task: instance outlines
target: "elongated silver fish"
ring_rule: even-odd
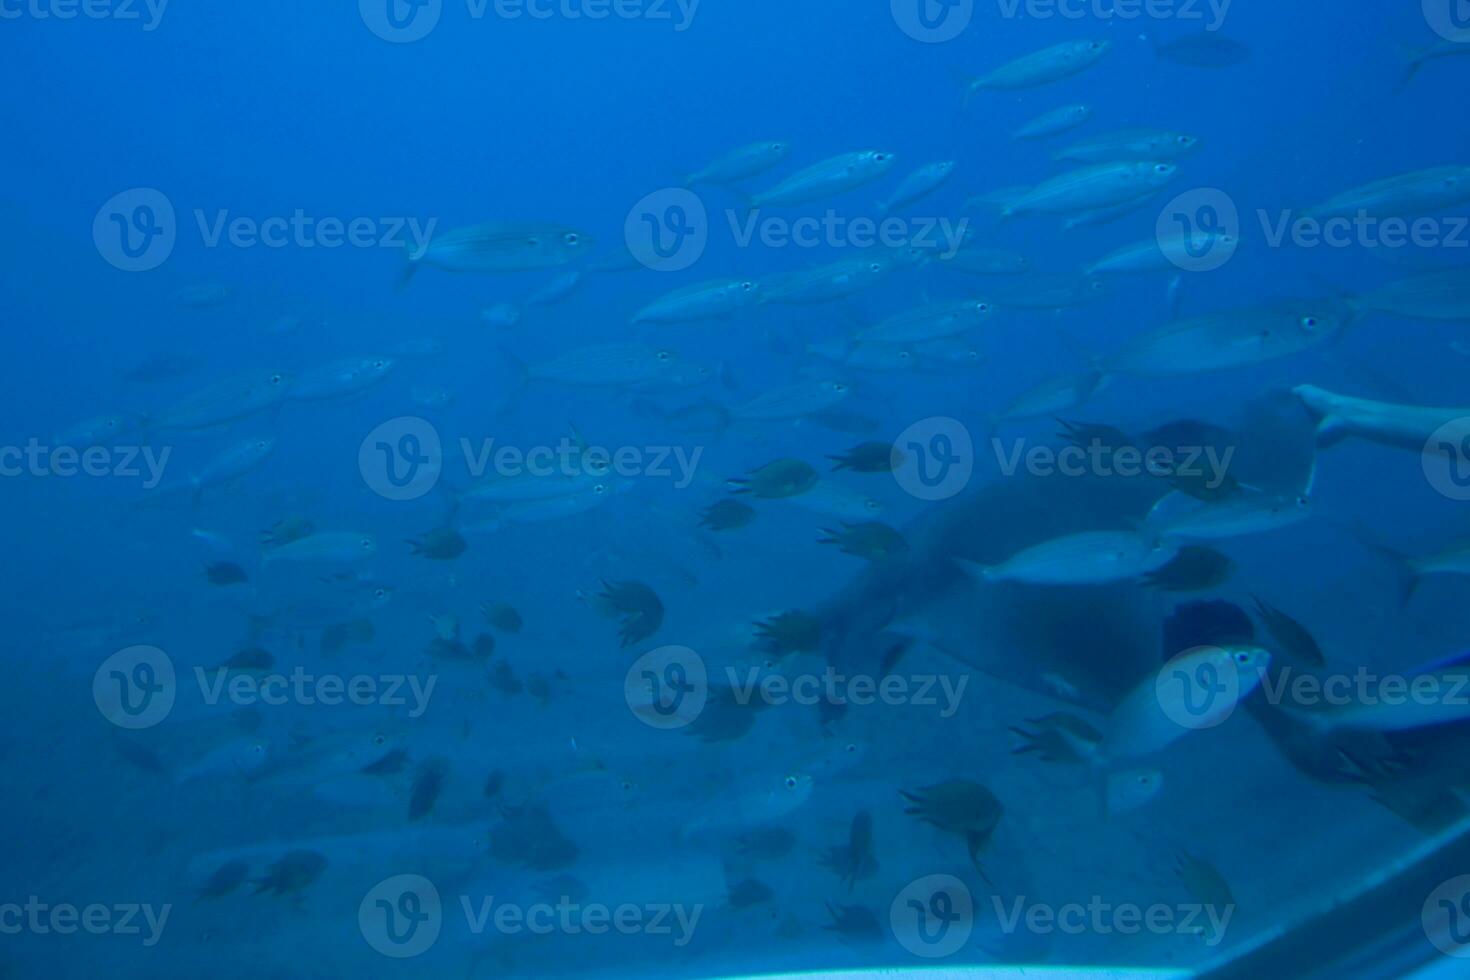
[[[1163,186],[1175,176],[1177,169],[1174,164],[1158,161],[1136,161],[1092,165],[1051,178],[1001,207],[1001,216],[1008,217],[1032,213],[1064,214],[1112,207],[1137,198],[1147,192]]]
[[[1030,418],[1051,417],[1079,406],[1105,387],[1111,380],[1107,374],[1098,370],[1087,370],[1043,381],[1016,398],[992,421],[996,423]]]
[[[1349,301],[1355,308],[1410,318],[1450,321],[1470,321],[1470,266],[1445,269],[1397,281],[1352,297]]]
[[[1025,256],[1010,250],[997,248],[965,247],[939,259],[944,268],[979,276],[994,276],[1019,275],[1028,272],[1031,268],[1030,260]]]
[[[408,263],[399,284],[406,284],[423,264],[451,272],[502,273],[555,268],[586,258],[595,244],[595,239],[583,232],[555,224],[522,224],[488,223],[455,230],[436,236],[425,246],[411,245],[408,251]]]
[[[752,196],[747,204],[753,209],[769,206],[794,206],[854,189],[877,180],[891,168],[895,157],[890,153],[869,150],[845,154],[820,162],[786,178],[773,187]]]
[[[873,256],[842,260],[827,265],[780,275],[762,282],[760,293],[760,302],[798,305],[830,302],[857,294],[876,285],[899,268],[899,264],[889,257]]]
[[[1006,64],[984,75],[970,79],[967,84],[966,103],[979,91],[1020,89],[1043,85],[1077,74],[1092,66],[1109,52],[1112,46],[1110,41],[1095,39],[1065,42],[1028,55]]]
[[[615,343],[585,347],[564,353],[545,361],[521,366],[526,378],[580,387],[676,388],[702,383],[712,375],[707,367],[684,361],[675,351],[634,343]]]
[[[1098,163],[1147,159],[1165,161],[1173,160],[1192,152],[1199,146],[1199,139],[1193,135],[1176,132],[1141,129],[1126,129],[1107,133],[1083,139],[1053,154],[1054,160],[1087,163]]]
[[[160,429],[192,430],[209,428],[248,417],[267,410],[281,403],[287,396],[294,381],[293,376],[277,370],[255,370],[227,378],[186,398],[150,420],[151,427]]]
[[[743,404],[729,409],[729,418],[744,421],[780,421],[800,418],[826,410],[846,399],[850,392],[849,386],[841,381],[820,378],[770,390]]]
[[[1470,437],[1470,412],[1470,407],[1434,407],[1397,404],[1368,400],[1334,393],[1313,385],[1299,385],[1292,390],[1311,414],[1318,418],[1318,437],[1320,445],[1331,445],[1346,437],[1353,436],[1390,446],[1423,452],[1432,435],[1450,423],[1463,422],[1463,437]]]
[[[701,183],[721,185],[754,177],[769,171],[786,159],[790,150],[789,144],[777,141],[769,141],[746,145],[721,156],[700,170],[688,175],[682,183],[686,187]]]
[[[639,310],[631,319],[630,323],[678,323],[725,317],[757,301],[760,291],[755,281],[735,279],[704,282],[678,289],[656,300]]]
[[[1470,166],[1453,165],[1432,168],[1382,179],[1343,192],[1316,206],[1303,211],[1304,217],[1325,218],[1357,215],[1362,212],[1378,217],[1409,217],[1435,213],[1470,203]]]
[[[1242,308],[1180,320],[1138,337],[1103,363],[1108,371],[1149,376],[1175,376],[1263,363],[1316,347],[1334,338],[1351,321],[1351,313],[1340,303],[1325,301],[1291,301],[1272,306]]]
[[[1196,540],[1220,540],[1271,531],[1297,523],[1312,516],[1312,500],[1306,493],[1286,494],[1250,488],[1243,489],[1222,500],[1208,502],[1175,490],[1156,502],[1147,519],[1148,526],[1161,535],[1181,541]]]
[[[928,164],[908,175],[888,198],[878,203],[878,211],[885,213],[911,205],[932,193],[945,183],[952,175],[956,165],[954,161],[942,161]]]
[[[1033,274],[996,283],[987,290],[990,298],[999,308],[1053,310],[1075,307],[1103,299],[1109,294],[1106,284],[1101,280],[1093,277],[1064,274]]]
[[[1169,563],[1177,554],[1179,546],[1161,535],[1135,531],[1091,531],[1060,537],[1025,549],[1003,562],[989,566],[963,560],[958,561],[967,571],[979,579],[992,582],[1005,581],[1042,585],[1069,585],[1102,584],[1136,579]]]
[[[1202,647],[1176,656],[1133,688],[1113,710],[1105,727],[1099,752],[1110,762],[1137,759],[1156,754],[1190,733],[1219,726],[1258,687],[1271,661],[1271,653],[1260,646]]]
[[[1013,132],[1012,139],[1020,141],[1045,139],[1073,129],[1085,123],[1093,114],[1089,105],[1075,104],[1058,108],[1043,114],[1031,120]]]
[[[377,543],[374,535],[357,532],[345,531],[341,532],[323,532],[310,535],[269,550],[262,557],[262,564],[285,562],[315,562],[342,563],[370,559],[377,551]]]
[[[320,400],[357,394],[374,386],[387,379],[396,362],[391,357],[375,356],[371,357],[356,357],[334,362],[315,369],[301,372],[292,383],[287,394],[290,399],[299,401]]]
[[[1202,254],[1212,254],[1214,249],[1234,250],[1240,242],[1236,236],[1223,232],[1181,231],[1151,238],[1117,249],[1087,267],[1086,272],[1090,275],[1105,273],[1132,273],[1170,271],[1186,268]]]
[[[901,313],[857,333],[856,338],[860,344],[908,344],[951,337],[979,327],[993,316],[992,304],[983,300],[962,300],[934,304]]]

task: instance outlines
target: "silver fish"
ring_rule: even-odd
[[[876,256],[843,260],[831,264],[786,274],[762,282],[760,302],[799,305],[821,303],[842,299],[873,287],[900,267],[890,258]]]
[[[705,282],[681,288],[663,296],[639,310],[631,319],[630,323],[679,323],[726,317],[759,300],[760,289],[754,281],[737,279]]]
[[[843,382],[827,379],[799,383],[767,391],[748,402],[727,410],[730,418],[743,421],[775,421],[796,419],[824,411],[843,401],[850,393],[849,386]]]
[[[1272,659],[1269,651],[1254,645],[1219,647],[1202,647],[1175,657],[1132,689],[1112,711],[1106,724],[1100,749],[1103,758],[1113,762],[1147,757],[1163,750],[1192,731],[1217,726],[1232,714],[1239,703],[1258,687]],[[1232,681],[1221,683],[1227,675]]]
[[[151,427],[159,429],[192,430],[209,428],[248,417],[267,410],[281,403],[288,395],[294,379],[290,374],[274,370],[256,370],[228,378],[192,395],[150,420]]]
[[[392,358],[380,356],[349,358],[298,374],[288,391],[288,398],[299,401],[322,400],[360,393],[386,380],[396,363]]]
[[[355,532],[321,532],[304,537],[268,551],[262,557],[262,565],[278,562],[306,563],[325,562],[348,562],[362,560],[372,557],[377,551],[377,544],[374,535]]]
[[[1397,281],[1376,289],[1352,297],[1349,301],[1355,308],[1409,318],[1451,321],[1470,321],[1470,267],[1455,267]]]
[[[957,558],[965,570],[982,581],[993,582],[1007,581],[1041,585],[1068,585],[1103,584],[1136,579],[1169,563],[1177,554],[1179,546],[1161,535],[1134,531],[1091,531],[1061,537],[1027,548],[996,565],[983,565]]]
[[[1147,524],[1158,533],[1179,541],[1202,540],[1220,540],[1276,530],[1305,520],[1312,515],[1312,499],[1306,494],[1284,494],[1246,487],[1221,501],[1205,501],[1174,490],[1158,501],[1148,515]]]
[[[1063,214],[1094,210],[1116,206],[1163,186],[1175,176],[1178,168],[1173,164],[1156,160],[1091,165],[1047,180],[1002,207],[1001,216],[1008,217],[1033,213]]]
[[[978,328],[993,316],[993,305],[983,300],[964,300],[934,304],[893,316],[871,327],[859,331],[855,337],[859,344],[877,344],[888,345],[916,343],[950,337]]]
[[[676,352],[634,343],[616,343],[586,347],[567,352],[549,360],[523,366],[525,378],[582,387],[684,387],[707,380],[711,374],[708,368],[683,361]]]
[[[455,230],[436,236],[425,246],[409,246],[408,263],[400,283],[406,283],[423,264],[451,272],[500,273],[555,268],[585,258],[595,244],[593,238],[584,232],[558,225],[489,223]]]
[[[945,268],[977,276],[1019,275],[1030,271],[1031,265],[1030,260],[1020,254],[1006,249],[967,247],[958,250],[947,256],[941,256],[939,260]]]
[[[1108,371],[1148,376],[1175,376],[1259,364],[1317,347],[1336,337],[1351,321],[1351,313],[1332,301],[1291,301],[1272,306],[1243,308],[1176,321],[1133,340],[1103,364]]]
[[[1079,73],[1092,66],[1108,53],[1112,46],[1109,40],[1081,40],[1061,43],[1013,61],[984,75],[968,80],[966,102],[980,91],[1021,89],[1050,83]]]
[[[952,175],[956,165],[954,161],[941,161],[925,165],[907,176],[887,199],[878,203],[879,213],[887,213],[913,204],[932,193],[945,183]]]
[[[1103,299],[1109,294],[1106,284],[1097,278],[1064,274],[1035,274],[993,284],[988,290],[989,297],[997,307],[1015,309],[1054,310],[1080,306]]]
[[[1110,381],[1109,375],[1097,370],[1090,370],[1046,380],[1016,398],[993,421],[1000,422],[1042,417],[1051,417],[1079,406],[1105,387]]]
[[[1470,166],[1450,165],[1390,177],[1345,191],[1316,206],[1303,211],[1303,216],[1318,219],[1356,215],[1363,212],[1380,217],[1408,217],[1435,213],[1470,203]]]
[[[1085,163],[1098,163],[1146,159],[1165,161],[1172,160],[1192,152],[1199,146],[1199,139],[1190,134],[1142,129],[1132,129],[1111,132],[1081,140],[1055,153],[1053,160]]]
[[[1292,390],[1310,413],[1318,419],[1319,444],[1329,445],[1351,435],[1386,445],[1422,453],[1433,434],[1451,423],[1470,418],[1470,407],[1436,407],[1405,405],[1374,401],[1337,394],[1312,385],[1299,385]],[[1463,436],[1470,437],[1470,423],[1465,423]]]
[[[794,206],[854,189],[879,179],[890,169],[894,161],[893,154],[877,151],[859,151],[838,156],[814,165],[788,177],[770,189],[753,195],[749,200],[749,207],[755,209],[767,206]]]
[[[1043,114],[1031,120],[1016,130],[1012,135],[1012,139],[1019,141],[1045,139],[1070,130],[1085,123],[1092,116],[1092,109],[1088,105],[1076,104],[1062,107]]]
[[[1200,232],[1184,231],[1141,241],[1116,250],[1088,266],[1085,271],[1090,275],[1102,273],[1133,273],[1177,270],[1186,267],[1200,255],[1217,248],[1234,250],[1240,242],[1236,236],[1223,232]]]
[[[683,186],[688,187],[698,183],[715,184],[726,184],[760,175],[780,164],[789,155],[790,147],[785,142],[773,141],[746,145],[728,153],[683,179]]]

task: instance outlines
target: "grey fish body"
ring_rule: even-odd
[[[685,365],[674,352],[638,344],[609,344],[591,346],[568,352],[546,361],[527,366],[526,373],[529,378],[573,386],[592,387],[656,386],[661,380],[678,378]]]
[[[835,157],[814,165],[788,177],[773,187],[752,196],[748,205],[753,209],[769,206],[794,206],[857,188],[881,178],[893,164],[894,158],[892,154],[877,151],[860,151]]]
[[[1082,168],[1047,180],[1005,205],[1000,212],[1005,217],[1033,213],[1072,213],[1111,207],[1137,198],[1162,186],[1174,177],[1177,168],[1173,164],[1153,161],[1098,164]]]
[[[1362,212],[1381,217],[1407,217],[1434,213],[1470,203],[1470,166],[1452,165],[1432,168],[1382,179],[1343,192],[1303,212],[1304,217],[1321,219],[1356,215]]]
[[[957,335],[980,326],[992,316],[993,309],[990,303],[980,300],[965,300],[930,305],[894,316],[858,333],[856,339],[861,344],[907,344],[940,339]]]
[[[760,175],[780,164],[789,155],[790,145],[780,142],[763,142],[746,145],[730,152],[712,162],[702,169],[685,177],[684,186],[691,186],[698,183],[717,184],[726,184]]]
[[[516,224],[488,223],[455,230],[436,236],[424,247],[409,250],[409,274],[420,265],[429,265],[446,271],[476,273],[502,273],[555,268],[584,258],[595,244],[591,237],[577,230],[553,224]]]
[[[1307,496],[1275,493],[1247,488],[1221,501],[1205,502],[1174,490],[1160,499],[1148,516],[1148,524],[1160,534],[1176,540],[1221,540],[1279,529],[1306,519],[1312,514],[1311,500]]]
[[[991,248],[961,248],[949,256],[940,258],[943,267],[973,275],[984,276],[1018,275],[1029,271],[1031,267],[1029,259],[1018,253],[1003,249]]]
[[[1027,88],[1047,84],[1082,72],[1104,57],[1111,48],[1111,42],[1104,40],[1087,40],[1062,43],[1020,58],[970,81],[968,89],[969,96],[983,90],[1005,90]]]
[[[1068,131],[1085,123],[1093,115],[1090,106],[1077,104],[1062,107],[1036,117],[1016,130],[1012,135],[1012,139],[1020,141],[1046,139]]]
[[[843,401],[850,392],[849,386],[841,382],[829,380],[814,380],[768,391],[752,400],[729,411],[731,418],[744,421],[776,421],[796,419],[824,411]]]
[[[215,487],[232,481],[250,472],[263,463],[275,449],[275,439],[270,437],[256,437],[226,449],[215,457],[190,480],[191,484],[197,489]]]
[[[195,393],[152,419],[153,428],[187,430],[206,429],[253,415],[278,405],[287,397],[294,380],[292,376],[280,371],[256,371],[232,377]]]
[[[314,370],[302,372],[293,382],[288,392],[288,397],[293,400],[320,400],[355,394],[368,389],[385,380],[395,365],[394,359],[386,357],[362,357],[335,362]]]
[[[1090,370],[1045,381],[1029,390],[1011,402],[999,417],[997,421],[1011,421],[1030,418],[1054,416],[1059,413],[1078,407],[1107,385],[1108,377],[1102,372]]]
[[[991,300],[1001,308],[1041,310],[1054,310],[1079,306],[1102,299],[1108,294],[1107,285],[1100,280],[1092,277],[1061,274],[1035,274],[995,284],[989,291]]]
[[[759,302],[802,305],[829,302],[857,294],[876,285],[899,267],[889,258],[859,258],[841,261],[807,270],[786,274],[762,283]]]
[[[1411,318],[1451,321],[1470,321],[1470,267],[1456,267],[1396,281],[1378,289],[1353,297],[1352,303],[1356,308]]]
[[[1109,371],[1149,376],[1173,376],[1254,365],[1284,357],[1321,345],[1339,334],[1351,317],[1328,302],[1293,301],[1275,306],[1238,309],[1177,321],[1135,339],[1104,363]]]
[[[1085,271],[1089,274],[1173,271],[1186,267],[1193,257],[1217,248],[1232,249],[1238,245],[1238,238],[1227,233],[1208,233],[1196,232],[1175,234],[1147,239],[1116,250],[1089,266]]]
[[[878,204],[879,211],[885,213],[913,204],[935,191],[952,176],[956,164],[952,161],[941,161],[926,165],[908,175],[890,197]]]
[[[759,287],[755,282],[747,280],[716,280],[678,289],[654,301],[637,312],[631,319],[631,323],[678,323],[725,317],[754,302],[759,298]]]
[[[1169,161],[1193,152],[1199,145],[1198,138],[1185,133],[1139,129],[1116,131],[1082,140],[1053,154],[1054,160],[1084,163],[1099,163],[1134,160],[1152,160]]]
[[[984,566],[962,561],[965,569],[984,581],[1006,581],[1042,585],[1097,585],[1136,579],[1169,563],[1177,553],[1178,545],[1156,535],[1131,531],[1090,531],[1056,538],[1028,548],[997,565]]]

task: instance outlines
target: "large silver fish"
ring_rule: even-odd
[[[586,347],[566,352],[548,360],[520,366],[525,378],[578,387],[604,387],[646,389],[691,387],[707,381],[714,373],[706,366],[685,361],[674,351],[633,343],[615,343]]]
[[[406,284],[423,264],[452,272],[503,273],[554,268],[584,259],[596,243],[586,232],[554,224],[522,224],[488,223],[455,230],[436,236],[425,246],[411,245],[408,251],[408,262],[399,284]]]
[[[736,279],[704,282],[674,290],[640,309],[631,319],[630,323],[680,323],[727,317],[759,299],[759,286],[753,281]]]
[[[1334,196],[1321,204],[1303,211],[1303,216],[1320,219],[1356,215],[1361,212],[1378,217],[1408,217],[1435,213],[1470,203],[1470,166],[1450,165],[1394,176],[1354,188]]]
[[[902,266],[891,256],[875,255],[844,260],[813,268],[779,275],[763,281],[760,290],[760,302],[797,305],[824,303],[848,297],[873,287]]]
[[[1072,214],[1117,206],[1161,187],[1174,178],[1178,170],[1174,164],[1160,161],[1132,161],[1092,165],[1054,177],[1007,201],[1001,209],[1001,216],[1008,217],[1033,213]]]
[[[773,187],[752,196],[748,203],[750,208],[755,209],[768,206],[793,206],[828,197],[868,184],[882,177],[892,166],[895,157],[889,153],[869,150],[845,154],[820,162],[786,178]]]
[[[1141,129],[1132,129],[1111,132],[1083,139],[1055,153],[1054,160],[1094,163],[1148,159],[1165,161],[1174,159],[1192,152],[1199,146],[1199,139],[1193,135],[1176,132]]]
[[[288,397],[297,401],[327,399],[360,393],[386,380],[396,364],[393,358],[381,356],[349,358],[299,373],[288,390]]]
[[[961,560],[962,567],[985,582],[1017,582],[1035,585],[1100,585],[1137,579],[1168,564],[1177,554],[1179,546],[1162,536],[1147,532],[1102,530],[1065,535],[1027,548],[998,564],[987,565]]]
[[[970,79],[967,84],[966,103],[979,91],[1021,89],[1047,84],[1081,72],[1095,64],[1111,50],[1111,41],[1095,39],[1065,42],[1025,56],[1008,63],[984,75]]]
[[[1470,265],[1436,271],[1396,281],[1379,288],[1352,297],[1349,301],[1354,308],[1409,318],[1451,321],[1470,321]]]
[[[881,345],[908,344],[951,337],[979,327],[989,320],[993,314],[993,305],[983,300],[963,300],[933,304],[896,315],[858,332],[856,338],[859,344],[877,344]]]
[[[715,184],[726,184],[760,175],[780,164],[789,155],[790,145],[776,141],[749,144],[734,150],[718,158],[700,170],[688,175],[682,183],[687,187],[700,183]]]
[[[1339,302],[1321,300],[1317,301],[1290,301],[1270,306],[1241,308],[1180,320],[1140,336],[1103,362],[1106,371],[1149,376],[1175,376],[1260,364],[1319,346],[1338,336],[1351,320],[1351,311]]]
[[[251,371],[230,377],[193,394],[148,421],[154,429],[193,430],[210,428],[251,416],[277,406],[288,396],[294,377],[284,372],[266,369]]]

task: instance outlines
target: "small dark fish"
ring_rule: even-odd
[[[821,621],[814,616],[800,611],[789,611],[756,623],[757,636],[762,649],[778,656],[799,652],[814,652],[819,650],[822,632]]]
[[[287,853],[267,870],[266,876],[255,880],[255,894],[267,893],[277,896],[299,893],[316,880],[326,868],[328,863],[325,856],[317,852],[306,850],[295,850]]]
[[[316,529],[312,522],[303,518],[286,518],[278,521],[260,534],[261,546],[268,548],[280,547],[312,535]]]
[[[411,539],[407,542],[413,550],[412,554],[432,560],[453,560],[463,555],[468,546],[467,541],[454,529],[446,527],[432,530],[419,539]]]
[[[755,509],[739,501],[726,499],[713,504],[702,512],[699,526],[716,531],[734,530],[750,524],[757,515]]]
[[[248,879],[250,867],[246,861],[231,861],[215,870],[196,893],[196,900],[208,900],[220,898],[233,892]]]
[[[425,762],[415,776],[411,791],[408,813],[410,823],[419,820],[431,813],[442,791],[444,782],[448,772],[448,761],[442,758],[436,757]]]
[[[780,499],[799,495],[812,489],[819,482],[819,475],[809,464],[797,459],[780,459],[753,470],[747,477],[727,480],[732,492],[739,494],[748,493],[763,499]]]
[[[841,530],[822,528],[824,537],[817,539],[817,543],[837,546],[843,553],[872,561],[880,560],[909,551],[909,545],[897,530],[883,523],[874,521],[858,523],[843,522]]]
[[[488,776],[483,789],[483,795],[488,799],[496,799],[501,793],[504,787],[505,777],[504,771],[497,769]]]
[[[860,444],[841,454],[826,457],[836,463],[834,470],[850,469],[855,472],[868,473],[878,473],[891,472],[903,464],[906,458],[903,451],[889,443],[872,441]]]
[[[609,582],[603,581],[603,590],[598,599],[615,615],[621,616],[622,622],[620,633],[621,645],[627,647],[651,636],[661,627],[664,615],[664,605],[650,586],[635,581]]]
[[[1229,579],[1234,569],[1234,562],[1226,555],[1212,548],[1198,545],[1189,545],[1181,548],[1173,560],[1162,568],[1146,574],[1142,578],[1143,585],[1163,591],[1180,592],[1200,591],[1217,587]]]
[[[1063,430],[1057,435],[1078,448],[1089,450],[1096,448],[1112,452],[1135,446],[1134,440],[1128,434],[1117,428],[1109,425],[1070,421],[1058,417],[1057,421]]]
[[[249,580],[248,575],[242,567],[232,562],[220,561],[205,566],[204,573],[210,584],[218,586],[227,586],[244,583]]]
[[[1288,615],[1257,597],[1253,596],[1257,614],[1268,631],[1276,641],[1279,651],[1297,660],[1315,667],[1326,666],[1326,659],[1314,638],[1306,627]]]
[[[472,655],[475,660],[488,660],[495,653],[496,643],[494,637],[487,633],[481,633],[476,638],[473,644]]]
[[[360,774],[367,775],[395,775],[403,771],[406,767],[408,759],[408,752],[400,747],[390,751],[380,758],[366,765],[359,770]]]
[[[274,667],[276,660],[273,654],[263,648],[255,647],[250,647],[236,653],[219,665],[218,669],[245,671],[266,671]]]
[[[733,909],[743,909],[768,902],[774,897],[774,893],[768,886],[754,878],[746,878],[730,888],[728,896],[729,905]]]
[[[523,627],[523,620],[521,614],[511,605],[501,602],[486,602],[481,605],[480,609],[487,622],[493,627],[504,632],[514,634],[520,633]]]
[[[509,696],[517,695],[523,692],[524,688],[523,684],[515,675],[510,665],[503,660],[498,662],[490,675],[490,683],[492,687]]]
[[[820,865],[838,875],[850,892],[858,880],[869,878],[878,871],[878,866],[873,847],[873,825],[871,813],[862,809],[854,817],[846,843],[829,848],[819,859]]]
[[[510,865],[545,871],[562,870],[574,864],[579,858],[580,850],[574,842],[567,838],[555,822],[549,808],[543,803],[528,803],[520,807],[501,806],[501,821],[490,830],[490,855],[497,860]]]
[[[527,678],[526,688],[529,695],[543,706],[549,703],[552,693],[549,680],[543,675],[535,674]]]
[[[1217,69],[1232,67],[1248,62],[1253,54],[1251,48],[1245,44],[1212,34],[1195,34],[1164,44],[1155,43],[1155,52],[1159,58],[1189,67]]]

